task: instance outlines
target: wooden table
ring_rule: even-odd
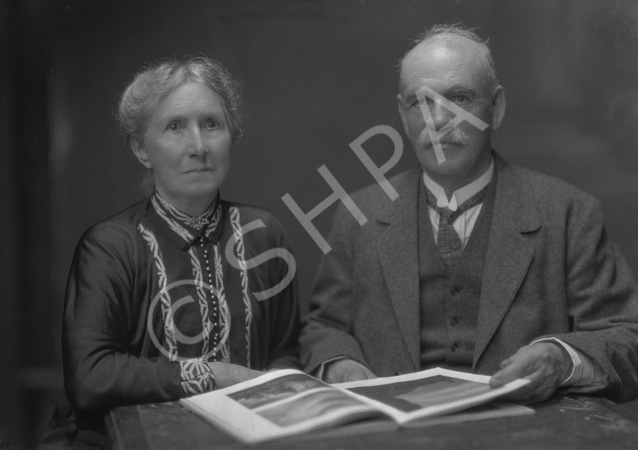
[[[107,425],[115,449],[127,450],[240,449],[244,448],[317,450],[322,449],[399,449],[404,450],[417,449],[440,450],[456,449],[551,450],[638,449],[638,415],[605,399],[588,397],[558,397],[532,407],[537,411],[534,415],[480,421],[449,425],[434,425],[405,430],[370,432],[363,434],[334,437],[325,432],[312,436],[303,436],[272,441],[254,446],[243,445],[189,411],[184,409],[177,403],[149,404],[117,408],[107,415]]]

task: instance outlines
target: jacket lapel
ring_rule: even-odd
[[[397,319],[399,329],[403,337],[404,343],[413,365],[412,370],[419,370],[420,366],[419,272],[418,265],[417,206],[417,196],[420,179],[420,171],[411,171],[395,187],[400,196],[393,205],[377,217],[378,221],[389,226],[379,237],[376,242],[377,254],[382,270],[383,275]]]
[[[519,178],[512,167],[494,153],[497,181],[491,228],[485,262],[479,307],[473,367],[475,368],[479,359],[496,331],[515,296],[526,274],[533,257],[533,249],[522,234],[535,231],[540,228],[540,222],[531,192]]]

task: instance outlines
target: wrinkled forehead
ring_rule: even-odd
[[[401,63],[400,72],[400,94],[405,95],[411,95],[424,86],[437,90],[450,86],[458,86],[476,90],[483,90],[488,77],[486,50],[482,45],[463,37],[443,35],[433,37],[417,45],[406,55]]]

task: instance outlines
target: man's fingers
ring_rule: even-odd
[[[328,383],[339,383],[344,382],[364,380],[372,378],[376,378],[375,374],[365,366],[355,361],[348,359],[343,359],[332,362],[327,366],[324,378]]]
[[[510,365],[513,361],[513,360],[511,357],[504,360],[500,363],[500,368],[503,369]]]
[[[500,363],[500,367],[501,369],[492,376],[489,382],[490,387],[493,388],[499,387],[503,385],[512,380],[504,381],[508,375],[506,374],[508,373],[505,369],[510,366],[513,362],[513,358],[507,358]]]
[[[518,378],[522,378],[526,376],[527,365],[522,361],[517,361],[510,358],[501,363],[502,369],[494,374],[490,380],[490,387],[498,387],[508,383]]]

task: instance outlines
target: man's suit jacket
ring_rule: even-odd
[[[489,375],[499,370],[499,363],[536,338],[550,336],[561,339],[597,362],[606,374],[604,382],[589,386],[568,388],[568,392],[599,393],[619,402],[638,396],[638,292],[630,270],[605,230],[600,206],[594,198],[561,181],[509,164],[494,152],[496,168],[496,194],[482,283],[472,371]],[[420,170],[412,170],[389,180],[400,196],[393,203],[379,186],[373,185],[351,196],[369,221],[361,227],[345,207],[339,205],[328,241],[333,249],[322,260],[313,286],[310,311],[301,337],[302,359],[307,371],[314,371],[324,361],[341,356],[349,357],[366,365],[378,376],[387,376],[420,370],[420,340],[417,194],[422,179]]]

